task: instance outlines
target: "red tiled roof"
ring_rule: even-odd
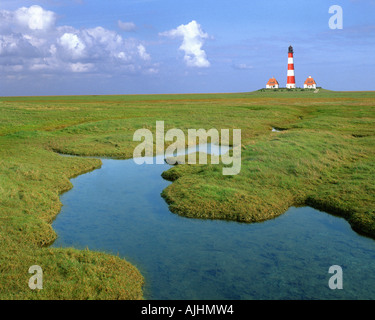
[[[267,83],[267,85],[271,86],[278,85],[279,84],[275,78],[273,77],[272,79],[271,77]]]
[[[312,85],[316,84],[315,80],[311,77],[308,77],[304,83],[304,84],[308,85]]]

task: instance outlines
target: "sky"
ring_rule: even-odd
[[[308,76],[312,76],[320,87],[332,90],[375,90],[375,0],[270,0],[266,1],[256,0],[100,0],[44,0],[38,1],[0,0],[0,96],[61,95],[122,94],[249,92],[264,88],[269,78],[276,77],[281,87],[285,87],[287,78],[288,46],[293,45],[296,82],[297,87],[301,87]],[[339,22],[336,10],[330,14],[329,10],[332,5],[340,6],[342,10],[342,28],[332,28],[332,22]]]

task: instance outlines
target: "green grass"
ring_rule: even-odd
[[[273,218],[283,213],[292,205],[309,205],[345,217],[356,231],[375,237],[375,156],[375,92],[336,92],[321,90],[317,93],[306,91],[272,91],[229,94],[95,96],[31,97],[0,97],[0,299],[142,299],[142,287],[144,280],[138,270],[123,259],[104,253],[85,250],[49,248],[57,236],[50,225],[62,207],[58,196],[71,188],[70,178],[99,167],[102,162],[97,159],[62,156],[58,153],[126,159],[131,157],[137,142],[132,141],[133,133],[140,128],[155,130],[155,121],[165,120],[165,130],[176,127],[186,131],[190,128],[242,129],[242,172],[235,176],[223,176],[221,165],[178,165],[163,173],[163,177],[174,182],[161,193],[173,212],[192,218],[227,219],[248,222],[260,221]],[[35,264],[42,266],[44,273],[44,290],[33,291],[28,288],[28,268]],[[281,132],[271,132],[272,127],[287,129]]]

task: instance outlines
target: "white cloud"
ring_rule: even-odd
[[[16,58],[16,57],[21,55],[28,58],[35,57],[38,53],[36,49],[27,39],[27,38],[20,34],[6,34],[4,35],[0,35],[0,57],[5,57],[11,60]]]
[[[122,51],[117,54],[117,58],[123,60],[123,61],[127,61],[131,60],[131,57],[126,54],[126,53]]]
[[[149,74],[156,74],[160,71],[156,68],[150,68],[146,70],[146,73]]]
[[[58,42],[67,53],[74,59],[78,59],[83,57],[85,53],[85,50],[86,46],[76,34],[68,33],[64,33],[60,38]]]
[[[136,25],[132,22],[123,22],[120,20],[118,20],[118,27],[122,30],[126,31],[127,32],[134,31],[136,29]]]
[[[241,70],[246,70],[253,69],[253,66],[243,63],[238,63],[240,64],[235,64],[234,63],[233,68]]]
[[[139,44],[137,48],[138,50],[139,56],[144,60],[150,60],[150,55],[146,52],[146,48],[141,44],[140,45]]]
[[[183,41],[179,49],[185,52],[184,59],[188,66],[197,67],[209,67],[210,63],[207,59],[206,52],[202,48],[205,39],[209,37],[207,33],[203,32],[200,25],[194,20],[189,23],[185,25],[181,25],[175,29],[161,33],[160,35],[169,37],[171,38],[182,37]]]
[[[19,25],[24,26],[32,30],[47,30],[54,26],[56,18],[55,12],[45,10],[41,7],[37,5],[34,5],[28,8],[23,7],[15,11],[14,15],[15,19],[19,24]]]
[[[0,72],[14,73],[41,72],[47,73],[66,72],[94,72],[111,74],[115,73],[144,72],[153,66],[148,62],[152,59],[147,52],[145,46],[136,39],[126,39],[116,32],[99,26],[94,28],[85,28],[77,29],[71,26],[56,26],[56,14],[39,6],[35,5],[28,8],[24,7],[14,11],[0,10]]]
[[[90,63],[82,64],[84,63],[73,63],[69,65],[71,66],[70,67],[73,72],[86,72],[90,71],[94,69],[94,65]]]

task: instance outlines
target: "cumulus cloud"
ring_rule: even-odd
[[[9,60],[15,60],[17,56],[23,56],[26,58],[35,57],[38,55],[38,51],[25,36],[23,36],[20,34],[6,34],[4,35],[0,35],[0,57],[5,57]]]
[[[146,52],[146,48],[141,44],[140,45],[139,44],[137,48],[138,50],[139,56],[144,60],[150,60],[150,55]]]
[[[51,11],[45,10],[41,7],[37,5],[34,5],[28,8],[23,7],[15,11],[14,16],[19,25],[26,27],[32,30],[47,30],[55,25],[56,17],[55,13]]]
[[[85,45],[82,41],[76,34],[68,33],[64,33],[58,40],[58,42],[63,49],[69,54],[72,59],[78,59],[83,57],[86,46]],[[56,47],[54,47],[55,52],[56,51]]]
[[[135,39],[126,39],[114,31],[101,27],[77,29],[71,26],[56,26],[56,13],[44,9],[36,4],[28,8],[24,7],[14,11],[0,10],[0,72],[69,72],[80,73],[93,71],[110,73],[121,72],[146,72],[154,66],[149,62],[151,58],[144,45]]]
[[[181,25],[175,29],[170,30],[159,34],[171,38],[180,38],[184,39],[179,49],[184,52],[184,60],[188,66],[197,67],[209,67],[210,63],[207,58],[206,53],[202,48],[205,39],[209,37],[207,33],[203,32],[201,26],[194,20],[189,23],[185,25]]]

